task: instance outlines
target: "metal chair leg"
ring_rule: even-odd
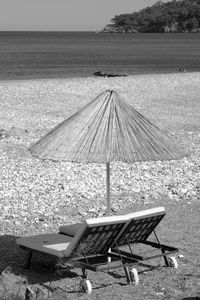
[[[126,265],[124,268],[124,269],[127,281],[127,284],[131,284],[132,282],[132,281],[129,269]]]
[[[83,279],[87,279],[87,272],[85,268],[82,268],[82,277]]]
[[[25,267],[28,269],[30,269],[30,266],[33,252],[32,251],[28,251],[26,263]]]

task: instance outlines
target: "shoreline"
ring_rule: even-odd
[[[108,77],[98,76],[92,75],[94,74],[86,75],[79,75],[81,76],[73,75],[65,77],[64,76],[58,77],[39,77],[21,78],[9,78],[1,79],[0,77],[0,82],[15,81],[23,81],[38,80],[54,80],[59,79],[63,80],[64,79],[68,79],[93,78],[105,78],[107,79],[119,77],[117,78],[124,78],[136,76],[154,75],[158,75],[183,74],[188,73],[186,74],[200,73],[200,70],[194,70],[196,69],[190,70],[183,68],[178,68],[177,66],[176,70],[167,70],[161,69],[159,72],[158,70],[154,72],[151,70],[148,72],[141,72],[141,73],[136,71],[131,74],[126,74],[126,72],[120,71],[122,72],[112,72],[115,73],[116,74],[120,73],[124,75],[125,76]],[[105,71],[105,73],[113,73],[111,72],[109,71]],[[178,71],[180,70],[178,69],[182,69],[182,71]]]
[[[126,80],[127,78],[149,76],[171,76],[175,75],[180,76],[185,74],[196,75],[200,74],[200,70],[198,71],[194,71],[172,72],[171,71],[167,72],[168,71],[164,72],[146,73],[139,73],[130,75],[111,77],[96,76],[92,75],[80,76],[63,77],[35,78],[24,78],[4,79],[0,79],[0,83],[13,82],[17,82],[43,81],[48,81],[52,80],[53,81],[57,81],[62,80],[60,81],[67,80],[65,81],[74,80],[79,80],[84,79],[82,80],[89,79],[87,80],[96,79],[105,80],[122,79]]]

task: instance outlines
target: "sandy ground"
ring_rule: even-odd
[[[0,272],[8,265],[12,265],[16,271],[25,272],[31,284],[53,282],[53,286],[67,286],[67,290],[71,292],[69,299],[88,299],[78,292],[79,273],[64,274],[64,282],[56,277],[55,270],[47,273],[53,275],[50,280],[40,263],[41,270],[35,263],[35,269],[30,272],[22,270],[24,253],[16,247],[14,239],[18,236],[57,231],[60,224],[67,224],[79,221],[87,217],[99,216],[104,214],[106,209],[105,166],[92,164],[88,165],[65,162],[56,163],[49,161],[42,161],[29,155],[28,147],[51,129],[91,100],[101,92],[108,89],[114,89],[137,110],[165,131],[184,148],[188,156],[179,161],[148,163],[138,163],[130,166],[122,163],[112,164],[111,183],[112,205],[116,212],[124,209],[128,210],[135,210],[162,205],[166,206],[167,212],[166,220],[159,229],[164,242],[177,246],[185,257],[185,261],[180,259],[180,270],[160,269],[143,275],[139,286],[126,286],[123,271],[119,278],[105,277],[101,275],[92,275],[95,288],[91,299],[168,299],[191,299],[199,288],[199,228],[200,172],[200,120],[200,73],[184,73],[180,74],[150,75],[131,76],[124,78],[83,78],[44,80],[10,81],[0,82],[0,129],[5,130],[5,135],[0,140],[0,206],[1,216],[0,221],[1,247]]]

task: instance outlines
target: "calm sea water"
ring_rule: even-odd
[[[130,75],[130,74],[153,73],[177,72],[180,67],[184,68],[188,71],[200,71],[200,34],[196,33],[186,34],[117,34],[85,32],[0,32],[0,80],[15,79],[44,78],[49,78],[90,76],[97,71],[110,72]]]

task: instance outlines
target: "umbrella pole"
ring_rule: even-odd
[[[106,181],[107,197],[107,215],[110,215],[111,210],[111,206],[110,193],[110,163],[106,163]]]

